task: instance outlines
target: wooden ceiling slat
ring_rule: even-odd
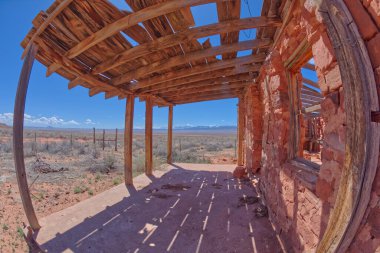
[[[204,96],[200,96],[196,98],[187,98],[183,99],[173,100],[171,102],[176,105],[183,104],[201,102],[215,100],[226,99],[233,98],[237,98],[240,94],[241,96],[241,92],[237,92],[237,93],[224,94],[208,95]]]
[[[122,30],[126,29],[141,22],[155,18],[178,10],[182,8],[195,5],[204,4],[216,1],[210,0],[174,0],[170,1],[148,7],[141,10],[118,20],[108,25],[102,29],[82,41],[73,48],[69,50],[66,56],[70,59],[75,57],[93,46],[115,34]]]
[[[213,56],[224,53],[233,52],[240,49],[245,50],[255,48],[269,47],[272,41],[268,40],[249,40],[251,41],[246,41],[214,47],[208,48],[210,49],[196,51],[185,55],[180,55],[166,60],[155,62],[147,66],[126,73],[114,79],[113,82],[114,85],[120,85],[129,82],[134,79],[138,80],[148,74],[161,71],[165,69],[169,69],[175,66],[182,65],[188,62],[193,61],[204,58]]]
[[[156,84],[165,82],[176,79],[182,78],[187,76],[191,76],[199,74],[217,70],[237,66],[246,64],[257,63],[262,63],[265,59],[267,55],[256,55],[255,56],[251,55],[234,59],[226,60],[207,65],[203,66],[197,66],[193,68],[189,69],[181,70],[179,71],[166,73],[159,76],[139,81],[133,88],[131,86],[133,85],[127,85],[126,88],[139,89],[142,88],[151,86]]]
[[[159,84],[145,88],[137,89],[135,90],[137,94],[144,93],[148,93],[160,91],[165,89],[176,88],[182,85],[192,85],[195,83],[204,82],[208,80],[214,80],[216,79],[221,80],[225,78],[230,78],[235,75],[239,76],[242,74],[247,74],[250,76],[249,72],[254,72],[259,70],[259,67],[255,66],[242,66],[238,68],[230,68],[203,73],[196,75],[186,77],[165,82],[166,83]]]
[[[118,55],[117,55],[94,67],[93,73],[98,74],[120,65],[136,58],[144,56],[149,54],[184,42],[189,39],[193,39],[205,37],[223,32],[234,31],[265,26],[278,26],[282,23],[277,19],[271,19],[259,17],[257,18],[248,18],[239,20],[235,20],[218,23],[199,27],[191,28],[187,30],[170,35],[162,37],[147,43],[135,47],[125,51]]]
[[[234,1],[218,2],[217,5],[218,18],[219,22],[224,21],[237,19],[241,19],[240,18],[241,0],[236,0]],[[234,31],[236,32],[220,33],[221,44],[223,45],[235,43],[239,41],[239,31]],[[222,55],[222,59],[231,59],[236,57],[237,56],[237,52],[234,52],[230,53],[223,53]]]

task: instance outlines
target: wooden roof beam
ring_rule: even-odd
[[[200,96],[196,98],[188,98],[180,100],[174,100],[172,101],[175,105],[191,103],[208,101],[224,99],[235,98],[240,97],[238,96],[242,94],[240,93],[231,94],[233,93],[229,94],[221,94],[204,96]]]
[[[160,84],[146,88],[136,90],[136,94],[142,93],[146,93],[168,89],[172,89],[182,85],[192,85],[196,82],[205,82],[213,80],[234,80],[238,76],[251,76],[247,79],[255,77],[251,72],[255,72],[259,71],[259,66],[246,66],[239,66],[235,68],[231,68],[214,71],[206,73],[202,73],[198,75],[191,76],[173,80]]]
[[[305,78],[303,78],[303,81],[304,83],[314,87],[318,89],[320,89],[320,88],[319,84],[309,79]]]
[[[125,29],[138,24],[144,21],[170,13],[186,7],[210,3],[211,2],[215,2],[224,1],[226,0],[171,0],[162,3],[153,5],[119,19],[96,32],[91,35],[79,43],[67,52],[66,56],[71,59],[77,56],[93,46]]]
[[[214,24],[192,28],[156,39],[152,41],[142,44],[127,50],[101,63],[93,68],[93,73],[98,74],[121,65],[127,62],[149,54],[155,52],[195,39],[217,34],[224,32],[229,32],[267,26],[281,26],[281,19],[276,19],[264,17],[251,17],[253,18],[248,18],[237,20],[226,21]]]
[[[191,53],[183,55],[176,56],[169,59],[165,59],[126,73],[114,79],[113,82],[114,85],[119,85],[130,81],[134,79],[139,79],[147,75],[164,70],[169,69],[176,66],[180,66],[193,61],[221,54],[229,53],[237,51],[250,50],[248,49],[269,47],[271,44],[271,40],[249,40],[247,41],[213,47],[208,49],[195,51]]]
[[[134,90],[152,86],[161,83],[181,78],[195,75],[227,68],[246,64],[257,63],[261,63],[265,60],[266,56],[265,54],[258,54],[256,55],[250,55],[233,59],[220,61],[207,65],[199,65],[194,67],[190,69],[182,69],[182,70],[165,73],[159,76],[146,79],[140,81],[132,86],[132,84],[127,85],[126,89],[130,88]]]
[[[186,84],[179,86],[160,89],[160,90],[156,91],[158,95],[165,94],[171,92],[186,91],[184,90],[202,88],[212,86],[217,86],[215,85],[221,86],[223,85],[227,86],[231,83],[242,82],[252,82],[249,78],[249,74],[245,74],[243,75],[239,75],[228,77],[224,77],[211,79],[192,83],[190,84]]]

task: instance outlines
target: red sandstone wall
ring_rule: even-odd
[[[245,166],[248,171],[255,173],[260,169],[261,165],[262,139],[262,135],[263,131],[262,126],[262,105],[260,95],[260,93],[257,86],[252,86],[248,88],[244,98],[246,111],[245,116],[245,123],[246,121],[245,130]]]
[[[264,129],[262,145],[262,175],[261,188],[270,211],[270,217],[286,246],[292,252],[309,252],[315,250],[318,243],[322,237],[332,208],[334,204],[344,160],[345,126],[345,119],[343,91],[339,70],[330,41],[313,1],[305,1],[302,5],[300,0],[292,13],[292,17],[279,40],[280,42],[272,52],[268,59],[265,73],[261,73],[262,78],[260,84],[263,100],[264,112],[263,119]],[[322,116],[326,124],[324,148],[322,154],[322,164],[318,176],[301,174],[298,167],[288,162],[289,122],[290,115],[289,108],[288,82],[285,73],[284,63],[290,57],[305,38],[311,46],[319,81],[323,94],[326,98],[322,104]]]
[[[378,90],[378,94],[380,94],[380,0],[344,0],[351,13],[361,35],[366,43],[367,48],[373,67]],[[380,252],[380,167],[378,167],[377,174],[372,187],[372,191],[370,203],[366,211],[366,214],[349,250],[349,252]]]

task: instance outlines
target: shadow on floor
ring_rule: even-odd
[[[213,171],[194,171],[175,165],[174,168],[159,178],[155,178],[150,185],[138,191],[130,186],[128,190],[135,192],[118,203],[108,207],[103,211],[87,219],[83,222],[63,233],[57,235],[52,239],[41,246],[49,252],[171,252],[269,252],[281,252],[281,249],[270,223],[267,218],[256,218],[253,211],[258,204],[238,206],[240,197],[256,195],[256,189],[248,182],[241,182],[232,178],[232,173],[224,171],[217,171],[217,165]]]

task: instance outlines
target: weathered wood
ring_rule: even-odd
[[[196,98],[187,98],[175,100],[171,101],[176,105],[183,104],[200,102],[207,101],[217,100],[226,99],[235,98],[242,94],[241,91],[240,93],[230,94],[222,94],[210,95],[200,96]]]
[[[102,148],[104,152],[105,146],[105,129],[103,129],[102,142]]]
[[[371,122],[370,111],[379,111],[378,99],[373,69],[365,44],[349,11],[343,0],[327,0],[321,2],[320,13],[331,41],[340,70],[343,85],[344,99],[344,106],[346,113],[346,129],[345,160],[334,206],[330,214],[328,223],[324,234],[317,248],[317,253],[328,252],[346,252],[358,230],[367,209],[371,195],[371,191],[378,165],[380,130],[378,124]]]
[[[26,97],[32,68],[35,57],[38,51],[38,46],[32,43],[28,50],[25,58],[20,76],[15,100],[13,124],[13,149],[15,166],[17,179],[19,190],[25,213],[29,223],[33,230],[38,230],[40,227],[33,205],[30,195],[25,168],[23,139],[24,117]]]
[[[124,17],[108,25],[102,29],[94,33],[71,49],[67,52],[66,56],[71,59],[77,56],[93,46],[125,29],[132,26],[137,25],[142,22],[153,18],[167,14],[189,6],[199,5],[222,0],[171,0],[163,3],[154,5],[143,9],[130,15]]]
[[[321,110],[321,106],[319,103],[318,105],[310,106],[312,107],[303,108],[302,111],[304,113],[308,113],[316,111]]]
[[[173,67],[182,65],[192,61],[208,57],[231,52],[240,51],[246,50],[254,48],[258,48],[269,47],[272,41],[269,40],[250,40],[241,42],[214,47],[204,50],[195,51],[184,55],[180,55],[167,59],[155,62],[151,64],[132,71],[126,73],[114,79],[113,82],[114,85],[118,85],[129,82],[134,79],[139,79],[149,74],[172,68]]]
[[[191,86],[199,84],[203,84],[207,82],[213,83],[214,82],[233,81],[239,79],[248,75],[251,80],[254,76],[249,72],[254,72],[259,71],[260,66],[241,66],[239,67],[213,71],[209,72],[182,78],[177,79],[145,88],[140,89],[136,90],[137,94],[151,93],[176,89],[180,86],[186,85],[187,86]],[[131,89],[135,90],[136,86]]]
[[[152,175],[153,167],[153,162],[152,141],[153,133],[152,135],[153,119],[153,108],[152,101],[150,98],[145,101],[146,105],[145,127],[145,171],[146,175]]]
[[[134,106],[134,97],[133,95],[129,95],[127,96],[126,105],[125,121],[124,138],[124,168],[125,184],[128,185],[133,185],[132,163],[132,156],[133,134],[133,128]]]
[[[238,138],[238,146],[237,153],[238,151],[237,164],[238,166],[242,166],[245,164],[244,163],[243,156],[244,158],[243,152],[244,144],[243,146],[244,138],[244,132],[245,124],[244,120],[245,114],[244,101],[242,97],[239,97],[238,108],[238,132],[237,130]]]
[[[73,0],[64,0],[59,4],[52,13],[48,16],[44,22],[37,30],[33,35],[26,46],[22,55],[22,59],[24,59],[25,56],[29,50],[32,44],[34,44],[35,41],[38,36],[43,33],[48,26],[49,26],[53,19],[57,17]]]
[[[164,49],[191,40],[225,32],[235,31],[266,26],[277,26],[281,25],[281,21],[278,19],[274,19],[263,17],[254,17],[252,18],[248,18],[237,20],[232,20],[204,26],[191,28],[177,33],[168,35],[137,46],[133,48],[126,50],[119,54],[97,65],[92,70],[94,74],[98,74],[121,65],[132,60]]]
[[[301,67],[312,71],[316,71],[315,67],[316,66],[310,63],[307,63],[305,64]]]
[[[118,137],[118,130],[116,127],[115,132],[115,151],[117,151],[117,147]]]
[[[167,82],[168,81],[186,77],[200,74],[208,72],[241,65],[253,63],[259,63],[264,61],[266,57],[265,55],[261,54],[259,55],[250,55],[233,59],[221,61],[204,66],[196,66],[190,69],[184,69],[182,70],[169,72],[156,77],[151,78],[142,80],[137,83],[137,84],[133,86],[133,89],[139,89],[155,85],[159,83]],[[127,85],[127,89],[128,88],[133,85]]]
[[[168,109],[168,126],[167,143],[167,162],[168,164],[172,163],[172,146],[173,128],[173,106],[169,106]]]
[[[304,83],[314,87],[320,89],[320,88],[319,84],[309,79],[305,78],[302,79]]]

